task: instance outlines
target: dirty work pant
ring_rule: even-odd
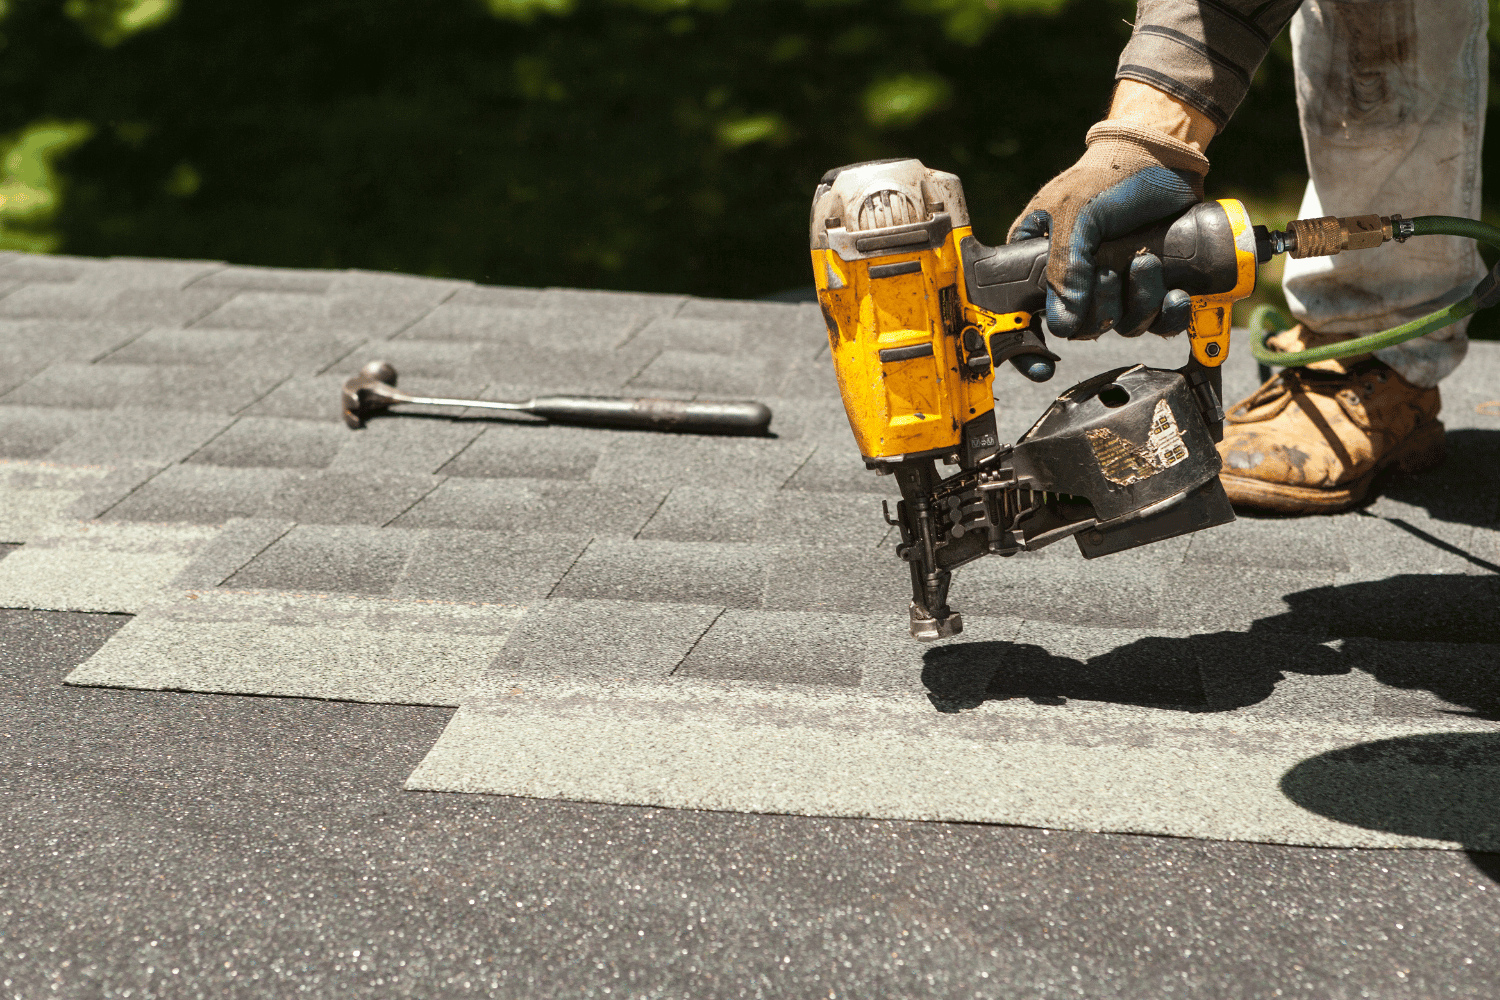
[[[1310,178],[1299,213],[1302,218],[1372,214],[1480,216],[1481,151],[1487,102],[1488,12],[1486,0],[1306,0],[1291,23],[1298,106]],[[1472,241],[1453,237],[1419,237],[1404,244],[1330,257],[1287,261],[1283,288],[1294,316],[1315,331],[1356,335],[1375,332],[1407,321],[1464,297],[1485,271]],[[1467,349],[1467,319],[1434,334],[1380,351],[1376,356],[1418,386],[1434,386],[1460,363]]]

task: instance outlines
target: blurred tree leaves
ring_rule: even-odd
[[[1130,0],[435,0],[182,0],[176,9],[139,0],[11,0],[0,72],[0,134],[18,136],[37,121],[87,123],[92,135],[58,160],[51,226],[68,252],[202,258],[303,267],[361,267],[460,276],[494,283],[648,289],[746,297],[806,284],[806,216],[813,185],[827,168],[864,159],[910,155],[962,175],[979,235],[998,241],[1031,191],[1081,153],[1083,132],[1102,112],[1135,6]],[[1303,170],[1285,53],[1273,55],[1233,128],[1216,142],[1211,190],[1273,193]]]
[[[65,13],[79,24],[104,46],[112,48],[138,32],[159,26],[167,21],[177,12],[178,0],[66,0],[63,8]]]
[[[42,122],[27,127],[18,134],[0,140],[0,249],[39,253],[53,252],[62,239],[51,225],[59,207],[63,188],[54,165],[58,158],[87,139],[93,130],[85,123]]]

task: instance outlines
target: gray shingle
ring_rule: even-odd
[[[77,283],[48,283],[23,286],[0,299],[0,317],[19,318],[85,319],[99,315],[118,294],[118,288]]]
[[[0,373],[19,367],[30,367],[39,370],[48,363],[61,361],[91,362],[112,352],[144,332],[148,327],[142,323],[121,323],[106,319],[94,321],[37,320],[13,320],[0,320]],[[0,375],[0,384],[11,382],[7,374]]]
[[[295,292],[312,295],[326,292],[334,279],[341,272],[260,267],[229,266],[216,271],[194,282],[194,287],[284,292]]]
[[[394,522],[400,527],[455,528],[525,534],[535,532],[576,534],[585,539],[591,535],[633,536],[659,505],[665,491],[607,487],[575,482],[520,479],[489,480],[449,478]]]
[[[163,465],[143,463],[128,463],[113,466],[108,473],[61,512],[64,518],[85,521],[94,520],[115,506],[162,470]]]
[[[490,603],[526,602],[544,598],[556,585],[588,543],[587,534],[551,534],[543,531],[517,532],[434,530],[422,532],[412,558],[392,594],[399,597]]]
[[[333,471],[366,473],[376,477],[392,473],[434,474],[478,436],[484,429],[483,425],[473,422],[452,422],[444,420],[399,418],[369,420],[365,427],[356,431],[346,431],[342,446],[329,467]]]
[[[179,461],[198,449],[229,425],[232,419],[226,416],[189,412],[175,408],[176,399],[164,396],[157,407],[143,406],[71,411],[78,415],[78,432],[43,456],[48,460],[62,463],[119,465],[133,463],[164,464]]]
[[[1431,518],[1419,509],[1394,510],[1396,503],[1376,504],[1383,511],[1375,516],[1354,516],[1346,519],[1348,572],[1356,579],[1378,579],[1404,572],[1445,573],[1483,572],[1482,568],[1467,556],[1473,546],[1475,526]]]
[[[641,532],[641,538],[678,541],[747,542],[814,547],[838,546],[874,549],[891,530],[881,516],[879,502],[870,498],[783,491],[751,492],[685,485],[674,488],[660,508]]]
[[[1185,559],[1187,564],[1231,567],[1248,566],[1261,568],[1321,571],[1346,571],[1349,567],[1346,551],[1349,527],[1347,518],[1284,518],[1241,516],[1234,522],[1193,534]]]
[[[394,588],[419,539],[415,532],[347,525],[297,525],[222,584],[225,588],[365,594],[388,594]]]
[[[18,254],[9,258],[0,268],[0,280],[24,282],[71,282],[103,267],[105,262],[96,259],[56,255]]]
[[[228,415],[245,408],[273,389],[285,377],[263,368],[222,369],[209,366],[168,366],[113,364],[93,365],[54,363],[3,398],[6,403],[87,408],[110,408],[122,406],[159,407]]]
[[[822,357],[806,358],[796,357],[776,382],[771,392],[780,396],[796,399],[811,399],[818,400],[836,398],[837,379],[825,351]]]
[[[510,387],[505,391],[497,391],[488,398],[516,398],[534,394],[575,393],[617,395],[656,395],[637,386],[626,389],[626,384],[649,363],[655,352],[650,348],[637,348],[628,343],[617,349],[603,349],[581,346],[561,352],[556,345],[542,346],[510,342],[505,344],[487,343],[476,346],[466,369],[493,382],[498,387]],[[673,387],[690,393],[692,387]]]
[[[600,455],[621,438],[623,432],[536,422],[516,423],[489,422],[481,435],[440,470],[445,475],[469,477],[582,480],[588,477],[597,463]]]
[[[776,302],[692,297],[687,299],[675,315],[681,318],[774,325],[784,323],[794,316],[800,316],[807,311],[820,315],[817,306]],[[818,324],[820,331],[822,324],[820,318]]]
[[[417,320],[438,303],[429,294],[355,293],[312,295],[294,292],[241,291],[197,323],[202,326],[259,329],[290,332],[313,330],[353,332],[368,337],[382,337],[396,334]]]
[[[892,548],[868,549],[786,547],[766,548],[763,605],[766,609],[868,615],[888,614],[906,619],[910,598],[910,574],[906,564],[897,558]],[[951,601],[962,610],[968,609],[955,598]],[[971,609],[977,613],[982,609],[976,606]]]
[[[949,597],[950,604],[959,610],[982,614],[1019,616],[1028,620],[1091,628],[1134,628],[1156,624],[1161,618],[1161,604],[1158,594],[1165,571],[1157,560],[1166,555],[1162,548],[1174,542],[1157,543],[1158,552],[1148,556],[1132,550],[1093,560],[1084,560],[1070,539],[1037,553],[1022,553],[1013,557],[985,557],[956,571]]]
[[[718,607],[621,601],[596,601],[553,598],[532,606],[509,637],[503,650],[487,670],[489,685],[498,686],[539,676],[609,680],[617,678],[646,679],[664,677],[675,669],[724,609]]]
[[[630,600],[751,608],[759,606],[764,572],[772,558],[767,549],[753,546],[709,543],[691,544],[595,539],[554,591],[552,596],[596,600]]]
[[[105,307],[105,314],[114,320],[126,322],[142,322],[166,326],[180,326],[190,324],[202,318],[224,303],[234,292],[230,289],[222,289],[196,287],[187,289],[155,289],[147,290],[132,288],[118,292]]]
[[[171,583],[174,588],[182,590],[209,590],[217,587],[296,526],[292,521],[256,518],[230,518],[215,536],[195,554],[192,560]]]
[[[741,351],[744,326],[740,323],[706,319],[673,317],[656,317],[643,325],[629,338],[633,346],[648,346],[660,350],[679,350],[692,352],[729,355]]]
[[[746,490],[774,490],[786,483],[806,460],[813,447],[812,443],[764,438],[730,438],[638,432],[615,435],[610,447],[601,453],[590,480],[601,485],[617,484],[669,488],[683,482],[698,485],[720,484]]]
[[[785,489],[837,493],[869,493],[890,499],[893,505],[899,497],[899,490],[892,478],[879,476],[866,469],[850,434],[847,441],[824,439],[816,443],[815,448],[785,483]]]
[[[458,289],[445,304],[486,308],[519,309],[540,309],[545,290],[541,289],[514,287],[501,287],[480,285]]]
[[[1289,617],[1284,595],[1313,587],[1333,585],[1335,572],[1286,569],[1267,569],[1249,566],[1229,567],[1191,564],[1170,567],[1153,582],[1160,615],[1157,626],[1165,630],[1184,630],[1208,633],[1219,631],[1294,632],[1327,637],[1327,617]],[[1123,578],[1122,587],[1129,587],[1129,577]]]
[[[384,361],[396,368],[398,386],[407,392],[427,396],[449,395],[433,387],[440,383],[466,385],[474,391],[465,395],[470,398],[488,383],[490,376],[475,369],[476,344],[467,342],[417,341],[400,340],[373,340],[363,345],[328,372],[340,374],[340,380],[355,375],[367,362]]]
[[[676,486],[639,532],[640,539],[681,542],[753,542],[757,540],[757,528],[762,511],[779,494],[771,492],[752,492],[689,486]]]
[[[815,304],[787,304],[783,303],[693,299],[688,301],[675,316],[680,319],[739,323],[742,332],[739,349],[745,353],[766,357],[810,358],[827,344],[826,326],[819,307]]]
[[[561,347],[566,353],[577,347],[610,350],[622,344],[646,322],[646,318],[630,313],[591,314],[583,316],[565,312],[456,304],[450,301],[439,306],[401,334],[402,338],[419,340],[492,341],[520,344],[556,351]]]
[[[0,457],[15,459],[32,459],[41,458],[80,431],[87,424],[87,417],[77,411],[51,408],[0,405]]]
[[[227,371],[260,370],[279,376],[317,372],[344,357],[363,341],[358,335],[310,332],[280,334],[261,331],[205,328],[200,326],[192,329],[152,329],[101,360],[106,364],[183,365],[209,366]]]
[[[350,525],[382,525],[391,522],[441,483],[441,477],[414,474],[388,473],[374,480],[368,473],[341,473],[329,471],[288,471],[264,511],[265,516],[286,518],[307,524]]]
[[[202,465],[171,465],[102,515],[109,520],[206,524],[220,524],[232,518],[254,517],[264,513],[286,474],[262,469],[241,469]]]
[[[836,392],[830,392],[818,397],[806,397],[762,396],[757,398],[772,410],[773,416],[770,431],[777,439],[785,441],[811,439],[832,450],[846,444],[846,450],[853,452],[855,447],[848,420]]]
[[[344,425],[325,422],[268,417],[240,417],[226,430],[184,460],[190,463],[234,467],[281,468],[325,468],[349,441],[351,433]]]
[[[873,642],[868,619],[828,614],[797,614],[729,609],[717,619],[676,671],[674,676],[767,683],[819,684],[852,687],[860,685],[864,664],[872,657],[881,657],[884,651]]]
[[[170,299],[170,294],[225,268],[224,263],[214,261],[168,260],[124,257],[113,257],[79,275],[80,283],[107,285],[130,290],[132,294],[143,296],[159,294]]]
[[[722,396],[750,397],[775,394],[788,368],[788,362],[780,358],[764,358],[675,350],[664,350],[626,383],[630,390],[645,390],[665,388]]]
[[[540,307],[564,312],[591,313],[609,313],[622,312],[655,316],[672,316],[689,300],[683,296],[653,293],[617,292],[556,288],[547,288],[540,300]]]
[[[267,417],[335,422],[343,427],[340,403],[340,392],[343,382],[358,370],[359,364],[353,364],[346,372],[341,364],[334,373],[318,376],[292,376],[281,383],[273,390],[244,411],[244,416]]]

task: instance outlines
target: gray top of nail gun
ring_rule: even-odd
[[[1006,725],[1036,747],[1108,730],[1152,741],[1187,719],[1233,720],[1239,734],[1202,739],[1301,747],[1291,735],[1253,736],[1256,726],[1494,726],[1500,634],[1492,609],[1500,551],[1500,415],[1480,408],[1500,386],[1500,344],[1475,344],[1470,360],[1444,387],[1452,459],[1442,471],[1393,487],[1365,513],[1306,519],[1255,519],[1087,563],[1068,547],[963,568],[952,589],[969,625],[960,640],[925,648],[905,638],[906,580],[879,509],[895,490],[862,467],[840,409],[817,305],[552,289],[512,289],[386,274],[274,270],[214,264],[10,255],[0,262],[0,543],[22,543],[0,562],[0,606],[128,612],[139,616],[73,676],[76,683],[468,706],[483,719],[506,691],[554,691],[556,705],[596,704],[587,685],[624,686],[619,716],[725,711],[720,695],[663,706],[693,685],[773,692],[801,719],[900,708],[871,732],[915,733],[978,710],[1020,713]],[[412,389],[431,395],[509,399],[549,392],[677,395],[764,400],[776,413],[770,438],[709,438],[430,416],[376,419],[358,433],[343,427],[335,401],[342,381],[370,359],[389,358]],[[1002,803],[975,807],[963,784],[884,792],[876,782],[865,805],[879,815],[958,818],[1306,842],[1386,842],[1410,834],[1310,826],[1273,810],[1247,820],[1182,819],[1119,802],[1102,822],[1094,805],[1062,795],[1041,813]],[[1186,344],[1147,338],[1060,345],[1059,378],[1039,387],[1006,370],[997,379],[1002,437],[1014,440],[1068,383],[1134,361],[1180,365]],[[485,724],[467,750],[437,755],[417,773],[426,788],[507,789],[482,767]],[[586,777],[559,758],[531,777],[572,797],[634,802],[631,782],[594,762]],[[863,799],[834,799],[789,777],[789,791],[756,800],[767,810],[857,812]],[[1237,349],[1227,367],[1226,396],[1237,399],[1255,385],[1255,365]],[[677,804],[750,809],[749,801],[689,787]],[[1078,722],[1085,706],[1109,725]]]

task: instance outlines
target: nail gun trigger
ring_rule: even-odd
[[[890,516],[888,504],[889,500],[882,500],[882,511],[885,522],[890,526],[899,526],[899,522]]]

